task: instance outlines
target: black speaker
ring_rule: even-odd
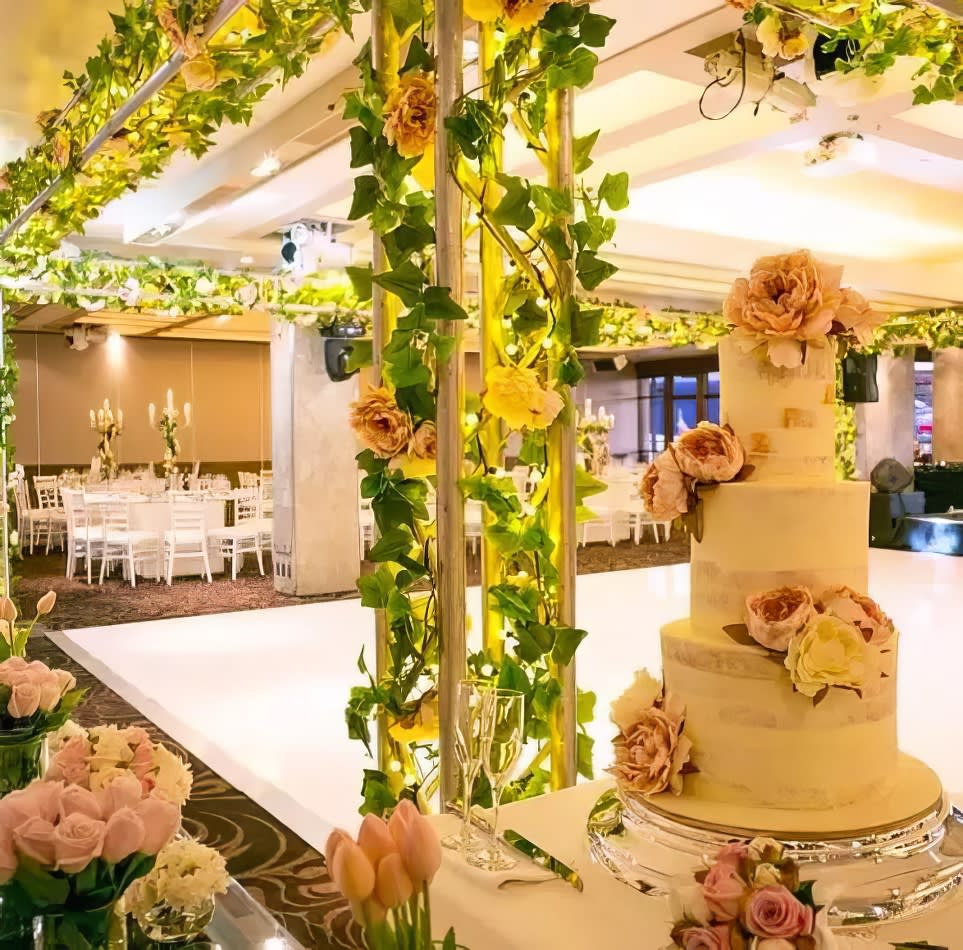
[[[851,351],[846,354],[843,364],[843,383],[844,401],[850,403],[867,403],[879,401],[879,391],[876,378],[877,364],[877,356],[873,354],[863,354]]]
[[[330,379],[335,382],[345,381],[355,374],[359,370],[348,371],[347,364],[352,351],[353,343],[351,339],[347,338],[327,337],[324,342],[325,367]]]

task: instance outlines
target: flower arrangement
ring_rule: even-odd
[[[25,657],[27,644],[38,621],[52,612],[56,604],[57,592],[50,590],[37,601],[34,618],[27,624],[17,624],[19,614],[16,606],[12,599],[6,596],[0,597],[0,661],[13,657]]]
[[[656,520],[669,521],[694,511],[698,503],[697,487],[744,479],[753,471],[753,467],[746,464],[745,450],[740,441],[729,426],[722,426],[709,422],[700,422],[698,426],[683,433],[647,467],[641,482],[640,492],[645,508]]]
[[[757,838],[747,843],[735,842],[723,848],[708,867],[696,873],[693,884],[677,888],[671,896],[676,919],[671,932],[672,946],[684,950],[829,950],[835,942],[813,898],[813,881],[800,881],[798,865],[786,855],[783,845],[770,838]]]
[[[663,684],[644,670],[636,672],[634,682],[627,691],[612,704],[611,719],[619,727],[619,734],[614,741],[615,763],[608,771],[616,777],[621,787],[641,795],[650,795],[670,790],[677,795],[681,794],[685,776],[698,770],[690,760],[693,743],[683,734],[685,721],[685,706],[679,699],[665,692]]]
[[[827,345],[831,341],[869,343],[885,318],[883,314],[873,311],[863,297],[853,289],[841,287],[842,267],[832,266],[815,259],[807,249],[790,253],[759,258],[753,265],[749,277],[736,280],[724,304],[724,317],[733,329],[732,334],[747,351],[765,347],[767,358],[777,367],[795,368],[803,363],[807,346]]]
[[[345,831],[335,830],[328,839],[325,850],[326,865],[337,887],[350,903],[355,920],[364,928],[365,945],[372,950],[429,950],[432,946],[429,887],[442,862],[441,846],[435,831],[409,799],[402,799],[387,821],[372,814],[364,816],[356,842]],[[450,930],[444,941],[444,948],[455,948],[454,932]]]
[[[886,674],[883,661],[889,643],[896,634],[894,624],[873,599],[846,586],[830,588],[817,597],[805,586],[791,586],[748,596],[745,605],[745,625],[729,625],[724,629],[737,643],[765,647],[777,662],[788,670],[793,690],[811,698],[815,706],[826,697],[830,688],[848,689],[860,696],[876,688]]]
[[[161,412],[161,417],[158,427],[164,441],[165,449],[163,464],[165,475],[170,476],[176,472],[177,463],[181,448],[177,435],[178,423],[180,416],[180,411],[174,407],[172,390],[168,389],[166,403]],[[191,422],[191,403],[184,403],[184,425],[189,426]],[[150,402],[148,409],[149,420],[151,425],[155,425],[156,417],[156,407]]]
[[[157,940],[177,934],[182,938],[198,933],[209,923],[213,914],[215,894],[226,893],[229,883],[226,861],[217,850],[188,838],[168,842],[158,854],[154,866],[148,874],[134,882],[125,895],[125,908],[134,915],[146,936]]]
[[[123,411],[119,409],[115,417],[110,405],[109,399],[104,398],[103,407],[96,411],[90,410],[90,426],[101,435],[98,444],[98,454],[102,471],[109,480],[117,476],[118,463],[113,451],[113,441],[123,433]]]

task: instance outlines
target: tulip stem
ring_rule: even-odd
[[[423,946],[425,950],[431,950],[433,944],[432,940],[431,923],[430,893],[427,881],[423,886],[422,891],[425,906],[423,919],[424,923]]]

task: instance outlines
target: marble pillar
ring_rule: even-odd
[[[914,351],[910,348],[904,353],[879,354],[876,378],[879,391],[879,402],[856,404],[857,439],[856,444],[856,478],[868,479],[872,469],[884,458],[894,458],[911,470],[914,462],[915,388]]]
[[[949,348],[935,351],[933,355],[933,455],[934,461],[958,462],[963,461],[963,348]]]
[[[324,340],[317,331],[274,320],[271,329],[271,375],[274,493],[274,577],[276,590],[299,597],[353,591],[360,569],[358,498],[357,444],[347,422],[349,405],[356,397],[357,379],[333,383],[325,371]]]

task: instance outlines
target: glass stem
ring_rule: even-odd
[[[493,851],[497,854],[500,850],[498,835],[498,826],[500,805],[500,801],[502,793],[502,783],[492,783],[493,812],[493,816],[491,832],[492,845]]]
[[[462,836],[463,842],[467,845],[471,839],[471,817],[472,795],[474,780],[473,771],[470,764],[465,767],[463,774],[463,813]]]

